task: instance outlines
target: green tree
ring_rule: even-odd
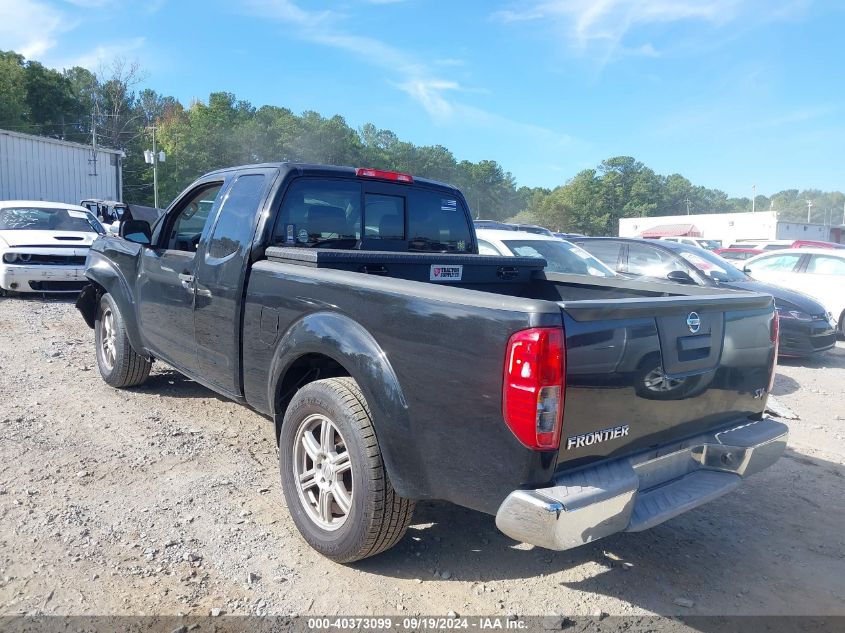
[[[66,127],[74,128],[81,124],[81,105],[75,98],[70,81],[59,72],[45,67],[38,62],[28,61],[24,69],[24,78],[26,90],[26,107],[30,124],[42,135],[65,138]]]
[[[27,92],[24,64],[24,57],[11,51],[0,51],[0,128],[22,130],[27,126],[29,115],[26,98]]]
[[[612,216],[606,209],[605,194],[605,184],[596,169],[582,170],[565,185],[554,190],[544,198],[538,210],[538,220],[545,226],[557,231],[584,233],[588,235],[612,235],[616,232],[609,229]]]

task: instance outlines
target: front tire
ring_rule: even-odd
[[[127,335],[124,321],[116,304],[110,294],[104,294],[101,298],[95,322],[95,340],[97,365],[102,378],[108,384],[117,388],[133,387],[144,383],[148,378],[151,368],[150,360],[136,353],[132,347]]]
[[[385,469],[366,400],[354,379],[343,377],[320,380],[307,384],[296,393],[286,411],[279,440],[280,466],[283,490],[290,514],[303,537],[314,549],[335,562],[349,563],[378,554],[394,546],[404,535],[413,515],[414,501],[396,495]]]

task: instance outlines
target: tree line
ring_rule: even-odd
[[[463,191],[476,218],[537,223],[553,229],[597,235],[616,235],[619,218],[704,213],[751,211],[751,198],[733,198],[719,190],[694,185],[680,174],[660,175],[630,156],[608,158],[593,169],[585,169],[555,189],[519,186],[512,174],[495,160],[461,161],[444,145],[417,146],[371,123],[353,129],[341,115],[326,117],[312,110],[297,114],[286,108],[272,105],[255,106],[227,92],[212,92],[205,102],[197,100],[185,106],[177,99],[141,86],[147,77],[138,65],[118,58],[95,72],[79,67],[56,71],[12,51],[0,53],[0,128],[87,143],[93,142],[124,151],[124,198],[128,203],[153,204],[152,170],[144,161],[144,150],[149,149],[154,126],[158,146],[166,153],[166,162],[159,166],[159,201],[164,206],[198,175],[221,167],[254,162],[296,161],[371,167],[401,171],[454,184]],[[789,189],[770,196],[757,195],[754,204],[757,210],[776,209],[787,219],[806,220],[808,200],[812,201],[813,221],[840,223],[845,205],[845,193]]]

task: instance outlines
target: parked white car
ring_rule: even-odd
[[[550,272],[591,275],[603,277],[616,277],[615,273],[603,263],[582,248],[560,238],[524,231],[517,231],[486,229],[476,229],[479,251],[483,255],[493,255],[535,257],[546,259],[547,263],[546,269]]]
[[[775,284],[810,295],[823,304],[837,322],[840,334],[845,335],[845,250],[817,248],[803,248],[799,249],[782,249],[758,255],[745,261],[743,269],[757,279]]]
[[[709,239],[697,237],[690,237],[683,236],[679,237],[660,237],[659,240],[670,241],[694,246],[711,251],[722,247],[722,245],[720,240]]]
[[[83,207],[77,205],[37,201],[0,201],[0,295],[9,292],[78,292],[87,282],[84,273],[85,263],[89,249],[94,240],[106,231],[96,217]]]

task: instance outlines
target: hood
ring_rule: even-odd
[[[727,282],[720,284],[721,286],[739,290],[741,290],[764,293],[773,296],[777,305],[779,301],[784,302],[788,302],[796,306],[802,311],[812,315],[824,315],[827,311],[822,304],[815,299],[802,293],[772,284],[750,279],[745,281]]]
[[[60,231],[38,230],[0,230],[0,244],[12,247],[26,247],[31,246],[55,248],[60,247],[89,247],[99,235],[94,232]]]

